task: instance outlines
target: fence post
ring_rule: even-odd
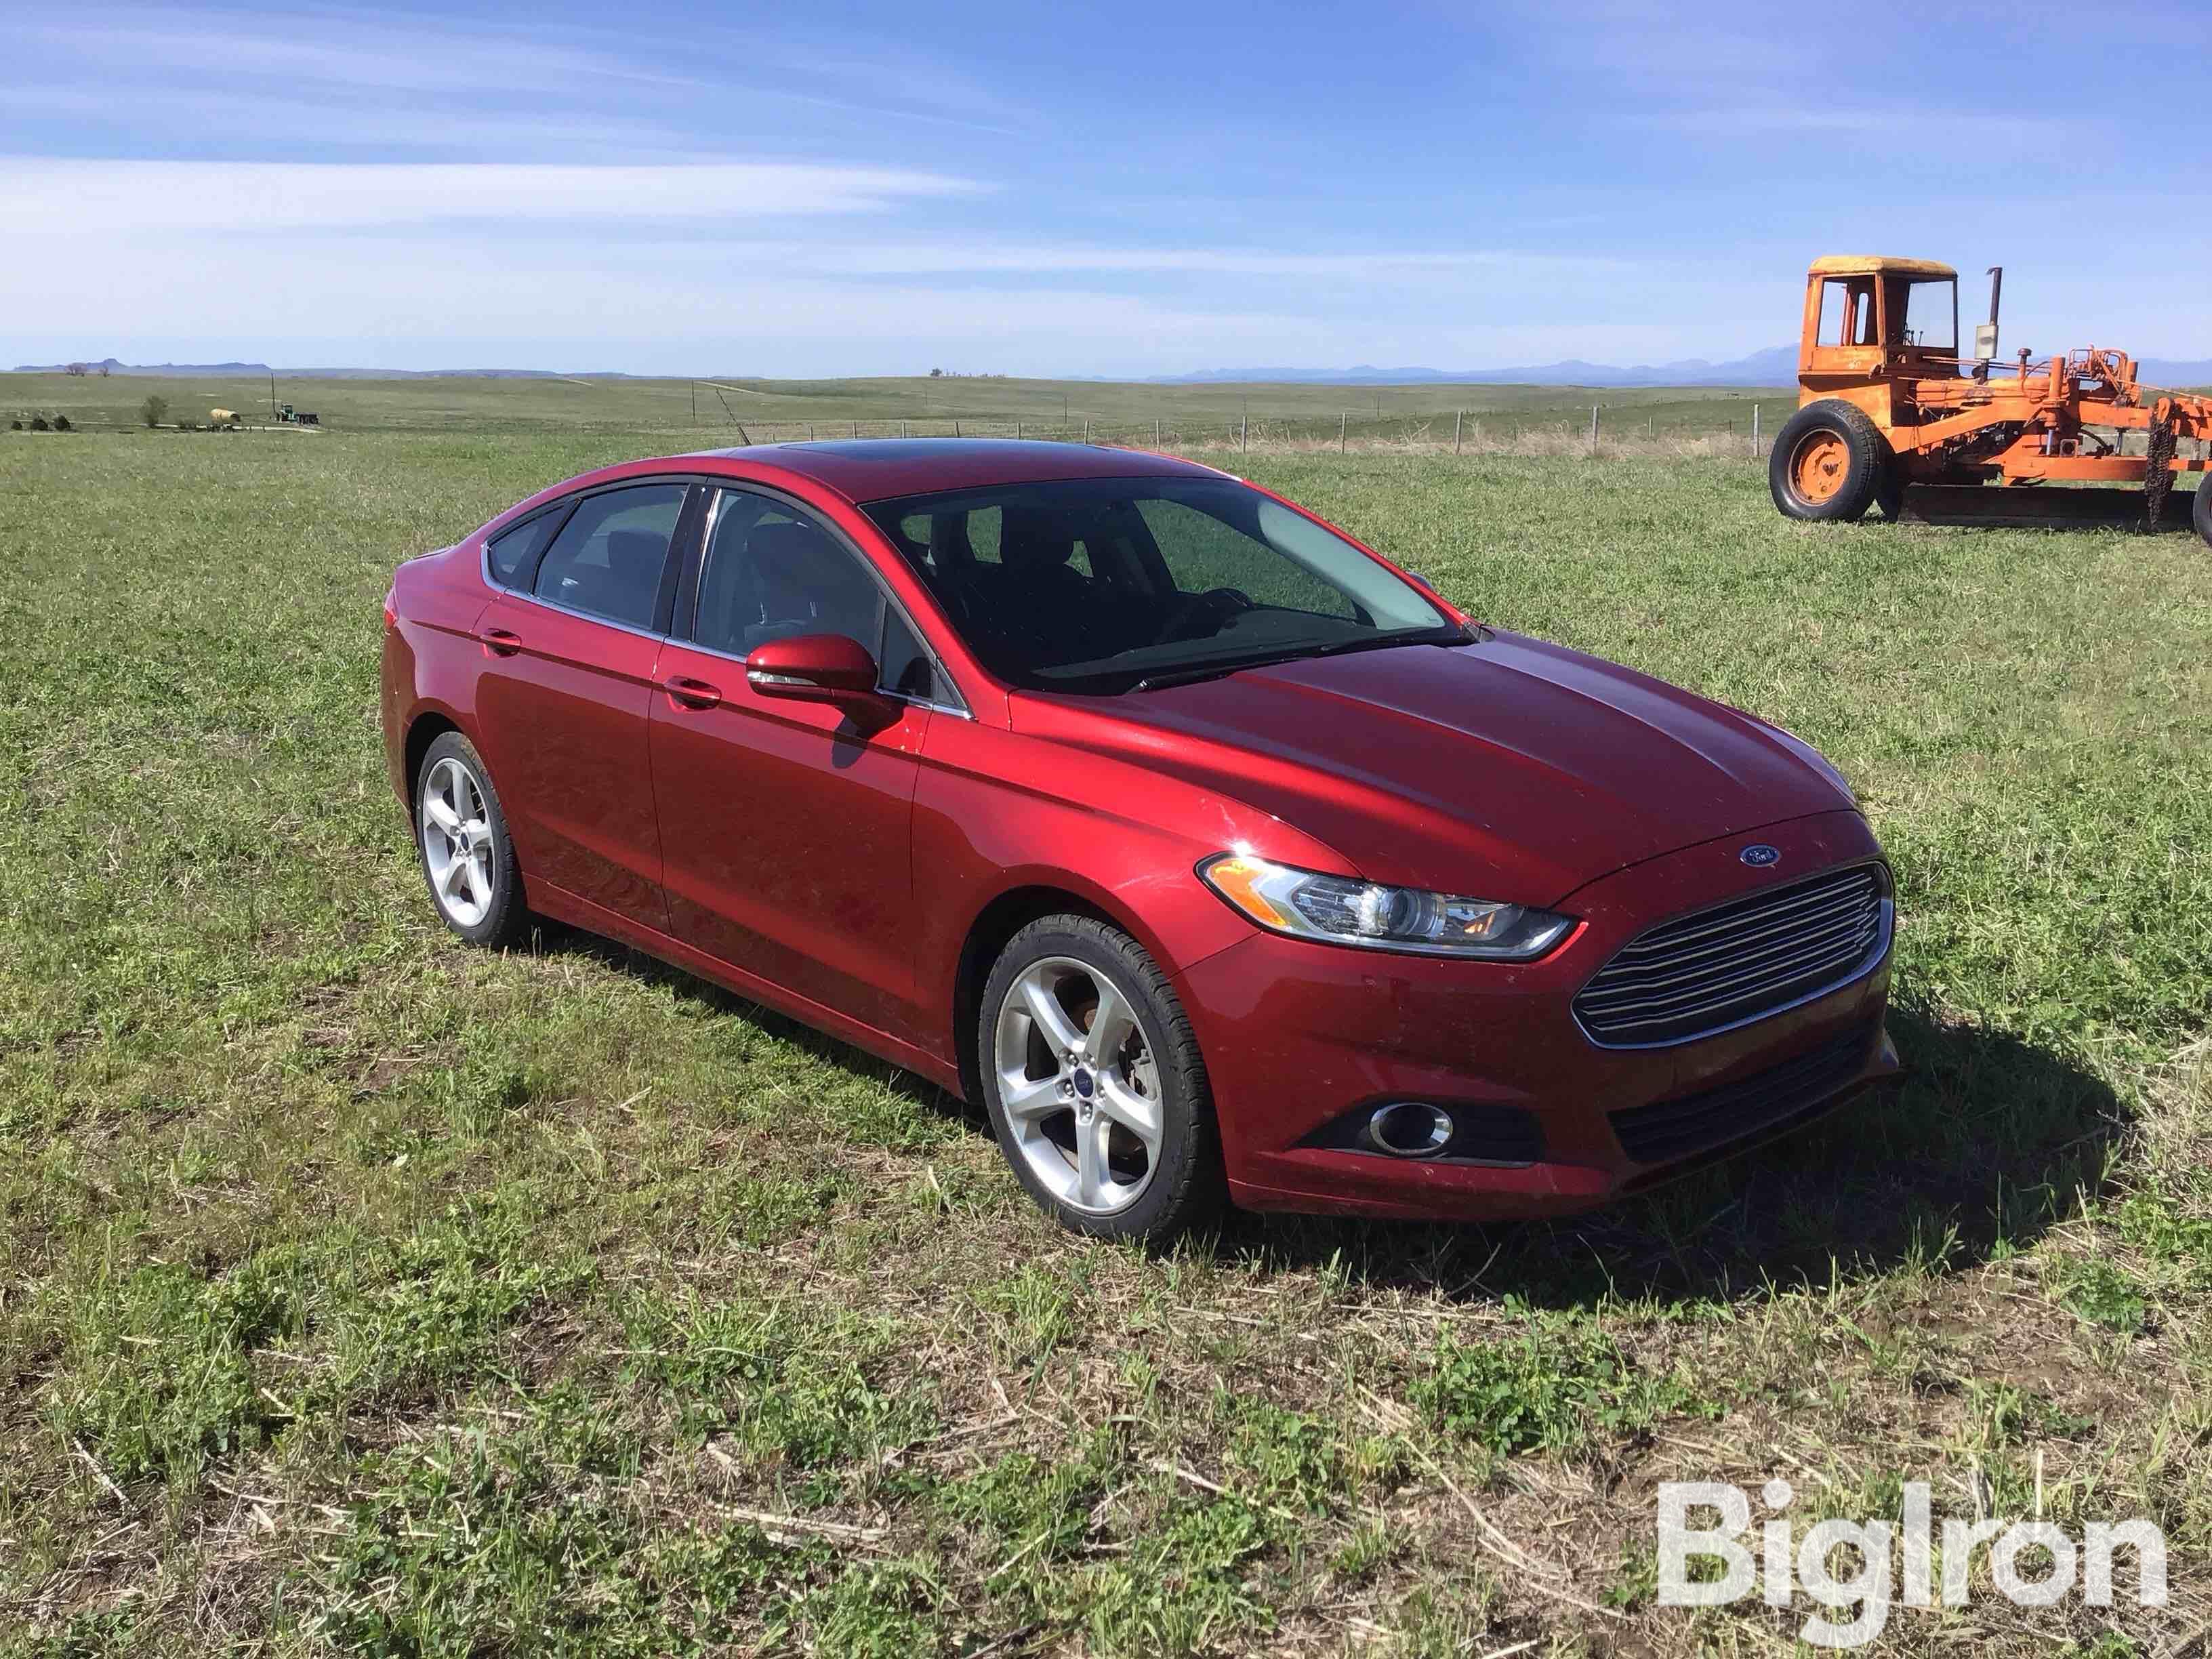
[[[1083,426],[1083,442],[1087,445],[1091,441],[1091,422],[1087,417]]]
[[[1161,419],[1156,415],[1154,443],[1156,450],[1162,447],[1161,438]]]
[[[1020,439],[1022,434],[1020,420],[1017,418],[1014,423],[1014,436],[1017,440]]]
[[[808,422],[807,426],[810,441],[815,441],[816,435],[814,425]]]
[[[1240,414],[1239,432],[1239,440],[1240,448],[1249,450],[1249,415]]]
[[[1759,404],[1754,403],[1752,412],[1750,451],[1752,458],[1755,459],[1759,454],[1761,438],[1761,412]]]
[[[902,439],[908,437],[908,422],[902,418],[900,423],[900,435]]]
[[[1454,453],[1456,457],[1461,454],[1464,417],[1464,410],[1455,411]]]
[[[956,438],[962,436],[960,421],[956,416],[955,421],[955,434]]]
[[[1340,411],[1340,453],[1346,452],[1346,430],[1348,421],[1348,411]]]
[[[1589,439],[1589,447],[1594,453],[1599,438],[1600,417],[1600,405],[1594,404],[1591,414]]]

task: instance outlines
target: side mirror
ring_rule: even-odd
[[[870,651],[842,635],[821,634],[800,635],[768,642],[755,648],[746,658],[747,684],[759,695],[797,700],[843,703],[877,702],[878,664]]]

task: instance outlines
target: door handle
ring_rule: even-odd
[[[685,676],[674,676],[662,682],[662,688],[672,702],[683,708],[697,710],[713,709],[722,702],[722,695],[719,688],[708,683]]]
[[[521,649],[522,642],[519,635],[509,630],[495,628],[485,629],[477,635],[479,641],[488,653],[502,656],[514,656]]]

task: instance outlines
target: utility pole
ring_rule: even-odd
[[[1464,416],[1464,410],[1455,411],[1454,453],[1455,457],[1461,454]]]
[[[1346,433],[1348,423],[1348,411],[1340,411],[1340,453],[1345,453],[1346,442]]]
[[[695,427],[697,423],[696,383],[696,379],[690,381],[690,387],[692,423]]]
[[[276,421],[277,411],[276,381],[272,370],[270,379],[270,416],[272,422]]]

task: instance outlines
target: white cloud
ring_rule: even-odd
[[[900,200],[969,195],[986,188],[975,181],[921,172],[777,162],[586,166],[550,163],[310,163],[82,160],[0,157],[0,218],[18,238],[67,227],[97,226],[116,234],[161,230],[291,231],[303,227],[368,228],[471,221],[706,221],[723,223],[750,217],[850,214],[879,210]]]

